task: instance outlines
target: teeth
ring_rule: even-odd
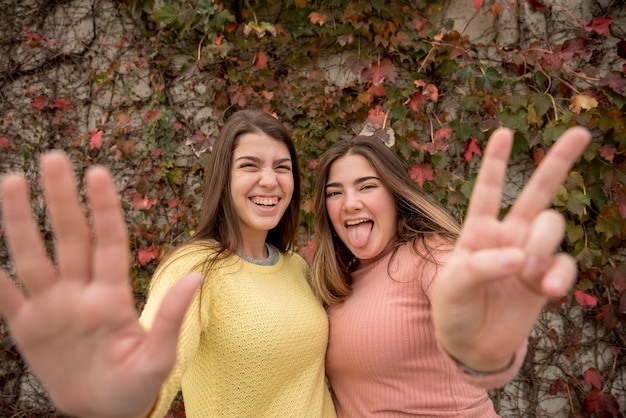
[[[277,204],[279,199],[276,197],[255,197],[251,199],[253,203],[257,204],[258,205],[268,206],[272,206]]]
[[[360,219],[358,220],[351,220],[346,222],[346,225],[349,226],[353,226],[361,223],[368,222],[370,221],[367,219]]]

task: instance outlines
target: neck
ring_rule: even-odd
[[[238,249],[238,253],[242,254],[248,257],[259,260],[263,260],[269,256],[265,242],[266,241],[256,242],[253,243],[248,241],[243,243],[241,247]]]

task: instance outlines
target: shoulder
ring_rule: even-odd
[[[285,258],[285,263],[293,265],[303,269],[308,270],[309,266],[305,259],[301,255],[296,252],[290,251],[279,253]]]

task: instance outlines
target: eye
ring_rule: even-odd
[[[284,164],[276,167],[277,170],[284,171],[291,171],[292,169],[290,165],[286,165]]]
[[[336,190],[326,191],[326,196],[327,198],[339,195],[342,193]]]
[[[366,184],[362,186],[361,190],[365,190],[378,188],[377,187],[377,185],[375,184]]]

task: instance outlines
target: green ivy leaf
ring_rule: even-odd
[[[505,110],[497,115],[497,119],[506,127],[516,131],[528,132],[529,128],[525,110],[521,110],[517,112],[510,112],[509,110]]]
[[[529,148],[529,144],[524,134],[520,132],[516,131],[514,134],[514,140],[511,152],[511,156],[514,157],[521,153],[527,152]]]
[[[584,231],[581,225],[577,224],[570,220],[568,220],[566,224],[566,236],[569,243],[574,243],[578,241],[584,237]]]
[[[501,78],[498,72],[494,68],[488,67],[483,71],[482,75],[476,79],[476,87],[480,89],[492,90],[502,85]]]
[[[379,12],[383,9],[385,2],[385,0],[371,0],[371,3],[375,10]]]
[[[178,21],[178,14],[176,8],[171,5],[164,5],[154,11],[152,16],[155,21],[160,23],[164,26],[172,25]]]
[[[586,209],[590,204],[590,198],[578,190],[573,190],[569,195],[566,205],[567,210],[581,218],[586,214]]]
[[[595,230],[600,234],[604,235],[606,241],[609,241],[613,237],[621,237],[622,218],[616,205],[612,204],[604,207],[601,211],[596,220],[596,225]]]
[[[546,115],[552,106],[552,101],[549,95],[545,94],[537,93],[532,93],[530,97],[529,101],[533,104],[536,111],[538,117],[541,118]]]
[[[547,146],[551,146],[565,131],[567,127],[563,125],[559,125],[555,126],[549,125],[544,129],[543,134],[543,141]]]

